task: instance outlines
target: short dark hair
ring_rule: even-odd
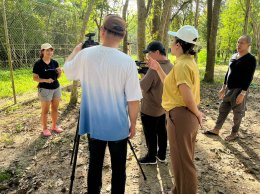
[[[122,38],[124,37],[124,35],[110,30],[103,26],[102,28],[106,31],[107,31],[107,33],[117,37]]]
[[[145,53],[154,52],[158,50],[162,56],[163,55],[166,56],[166,52],[165,49],[163,45],[160,41],[154,41],[150,43],[149,43],[146,49],[142,51],[144,52],[142,53]]]

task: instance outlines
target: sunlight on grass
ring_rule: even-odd
[[[14,140],[11,134],[7,133],[2,133],[0,137],[0,142],[5,144],[6,145],[10,145],[14,144]]]
[[[19,69],[14,71],[14,81],[16,94],[19,95],[29,92],[29,93],[36,92],[38,83],[32,80],[32,69],[30,68],[25,68],[23,69]],[[10,76],[10,74],[8,70],[1,70],[0,73],[0,89],[1,87],[0,94],[0,98],[7,97],[11,97],[13,94],[12,90],[12,86]],[[63,73],[59,79],[61,86],[65,86],[71,84],[71,81],[67,80],[66,76]]]

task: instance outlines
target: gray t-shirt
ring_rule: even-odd
[[[163,115],[165,112],[161,105],[162,100],[163,84],[159,77],[158,73],[155,70],[149,69],[146,74],[142,79],[140,82],[141,87],[143,95],[143,99],[141,101],[141,112],[145,114],[150,116],[157,117]],[[165,73],[168,74],[172,68],[173,66],[168,59],[163,61],[158,61],[160,64]]]

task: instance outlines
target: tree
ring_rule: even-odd
[[[152,10],[152,20],[151,25],[152,23],[151,30],[151,36],[153,40],[160,40],[160,36],[159,32],[161,20],[162,9],[163,1],[159,0],[155,0],[153,1]]]
[[[207,25],[207,57],[206,68],[205,72],[204,81],[211,82],[215,81],[214,80],[214,68],[215,64],[216,48],[216,39],[218,27],[220,11],[221,0],[214,0],[208,0],[207,9],[208,18]],[[214,5],[213,2],[213,1],[214,1]]]
[[[174,2],[175,1],[169,0],[165,0],[163,6],[162,14],[160,23],[159,32],[159,38],[162,42],[164,46],[168,49],[168,37],[167,32],[168,32],[171,20],[172,13],[172,9]]]
[[[251,16],[251,23],[253,34],[253,42],[255,45],[258,58],[258,64],[260,64],[260,16],[260,2],[257,0],[252,0],[252,4],[253,4],[250,16]]]
[[[128,36],[127,31],[123,41],[123,52],[127,54],[128,52]],[[127,16],[126,18],[128,6],[129,0],[126,0],[124,6],[123,5],[122,17],[126,22],[127,20]]]
[[[197,28],[198,26],[199,12],[199,6],[200,0],[195,0],[196,6],[195,10],[194,23],[194,27]]]
[[[147,5],[145,5],[145,0],[137,0],[137,12],[138,18],[137,33],[137,37],[138,55],[138,59],[143,61],[144,60],[144,56],[143,51],[145,47],[146,41],[145,37],[146,35],[146,19],[148,15],[151,5],[152,0],[149,0],[147,1]]]
[[[80,36],[79,38],[79,42],[80,42],[84,39],[86,28],[87,30],[87,26],[91,11],[92,11],[93,3],[94,5],[95,0],[90,0],[90,1],[88,5],[87,11],[86,11],[83,23],[81,30]],[[78,95],[77,86],[78,88],[78,81],[73,81],[72,91],[71,93],[70,100],[69,104],[71,105],[75,105],[77,103]]]
[[[220,23],[220,27],[218,33],[217,41],[218,49],[218,53],[220,57],[222,57],[224,63],[226,63],[231,54],[235,51],[237,39],[241,36],[243,31],[242,27],[244,23],[244,13],[245,13],[240,3],[236,0],[229,0],[223,8],[221,15]],[[238,26],[242,26],[239,29]]]
[[[251,4],[251,0],[246,0],[246,4],[245,17],[244,21],[243,34],[247,34],[248,32],[248,25],[249,21],[248,23],[249,19]]]

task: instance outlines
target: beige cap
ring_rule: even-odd
[[[45,43],[41,45],[41,50],[53,48],[52,49],[54,48],[50,45],[52,44],[47,43]]]
[[[124,20],[119,16],[114,14],[111,14],[107,15],[104,19],[103,26],[104,28],[120,35],[124,35],[126,30],[126,24]]]

